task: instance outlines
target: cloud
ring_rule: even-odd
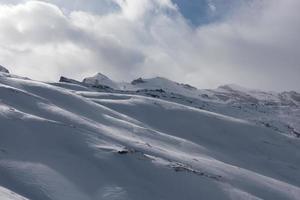
[[[78,78],[85,74],[99,70],[104,67],[120,69],[125,66],[134,66],[144,60],[144,55],[140,52],[135,50],[120,43],[118,39],[107,34],[101,34],[101,28],[91,29],[81,25],[80,23],[93,23],[96,27],[95,20],[100,20],[98,16],[94,16],[83,12],[73,12],[69,15],[65,15],[58,7],[52,4],[35,1],[29,1],[26,3],[13,6],[0,6],[0,31],[7,34],[1,34],[0,39],[0,45],[2,52],[0,58],[1,62],[7,63],[10,66],[14,67],[13,71],[27,75],[34,78],[45,80],[55,80],[61,74],[77,75]]]
[[[288,0],[281,2],[274,0],[250,0],[240,4],[228,15],[224,16],[219,20],[197,26],[191,25],[188,19],[182,14],[180,5],[167,0],[114,0],[106,3],[92,2],[89,7],[100,7],[92,10],[84,5],[81,0],[76,1],[76,10],[74,4],[64,0],[64,4],[53,0],[46,1],[28,1],[12,5],[0,4],[0,31],[5,34],[0,34],[0,62],[4,65],[11,66],[10,71],[37,79],[48,80],[57,80],[59,75],[63,75],[79,78],[101,71],[118,80],[128,80],[141,76],[162,76],[201,87],[215,87],[222,84],[235,83],[250,87],[276,90],[291,89],[300,90],[300,81],[298,77],[300,73],[300,43],[297,34],[300,30],[298,9],[300,5],[299,0]],[[221,1],[211,0],[206,2],[208,7],[214,6],[214,12],[219,11],[222,6]]]
[[[300,43],[296,33],[300,31],[300,25],[297,21],[300,2],[295,0],[289,0],[282,2],[273,0],[269,1],[262,1],[251,4],[247,4],[247,7],[241,8],[237,14],[231,18],[219,24],[212,24],[198,29],[199,46],[204,50],[203,54],[209,56],[216,56],[217,59],[206,59],[206,61],[212,61],[207,64],[221,74],[220,79],[225,79],[221,77],[228,77],[227,83],[231,78],[234,82],[257,88],[261,87],[276,90],[292,89],[299,90],[298,76],[300,73],[300,59],[297,55],[300,49],[299,45]]]
[[[120,7],[124,16],[125,17],[131,20],[138,19],[144,16],[149,10],[153,9],[154,3],[148,0],[115,0],[115,1]]]

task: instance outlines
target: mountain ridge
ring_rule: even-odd
[[[300,121],[299,117],[300,111],[300,94],[294,91],[288,92],[268,92],[260,90],[246,88],[233,84],[229,84],[221,86],[215,89],[199,89],[189,85],[180,83],[161,77],[156,77],[147,79],[139,78],[129,83],[119,82],[114,82],[115,85],[119,85],[117,89],[106,87],[99,88],[100,82],[96,85],[87,84],[86,86],[98,88],[105,92],[118,92],[148,96],[156,98],[160,98],[171,101],[202,109],[252,121],[258,124],[289,135],[289,134],[300,138]],[[86,85],[83,81],[81,84]]]
[[[247,115],[258,118],[266,116],[278,122],[283,119],[275,118],[278,106],[257,104],[258,113],[247,101],[237,105],[233,102],[222,103],[212,100],[189,97],[168,91],[168,89],[140,88],[135,91],[117,90],[99,85],[91,85],[64,77],[60,78],[62,82],[48,83],[0,73],[0,199],[18,200],[22,199],[67,200],[113,200],[117,199],[132,200],[143,199],[147,200],[212,199],[236,200],[241,199],[268,199],[277,200],[286,199],[297,200],[300,194],[300,157],[297,153],[300,149],[299,139],[286,132],[275,130],[272,124],[260,125],[242,115]],[[211,95],[217,95],[211,91],[204,91]],[[261,121],[268,123],[266,118]],[[293,115],[289,114],[293,120]]]

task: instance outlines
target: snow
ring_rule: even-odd
[[[28,200],[28,199],[21,196],[7,189],[0,186],[0,199],[3,200]]]
[[[148,79],[143,79],[141,78],[136,80],[143,80],[138,82],[140,83],[135,84],[131,84],[131,87],[127,86],[126,89],[129,90],[135,90],[133,91],[145,89],[151,90],[160,89],[170,92],[183,95],[190,97],[195,97],[200,93],[202,93],[202,91],[195,88],[186,84],[181,84],[162,77],[157,77]]]
[[[100,73],[97,73],[95,76],[86,78],[83,81],[83,83],[89,85],[96,86],[100,86],[100,85],[109,87],[113,89],[120,89],[117,83],[110,79],[106,76]]]
[[[190,98],[179,94],[157,91],[161,98],[147,97],[147,93],[131,91],[100,92],[95,88],[79,83],[44,83],[12,76],[0,76],[0,199],[14,199],[77,200],[152,199],[164,200],[189,199],[300,199],[300,154],[300,141],[267,127],[260,126],[253,122],[241,117],[241,112],[228,108],[227,104],[211,102],[208,105],[211,110],[198,109],[196,104],[182,103]],[[164,84],[165,88],[152,88],[169,90],[170,88],[197,92],[197,90],[159,78],[153,82]],[[183,99],[175,99],[170,97],[183,97]],[[209,91],[207,93],[212,95],[216,93]],[[203,102],[198,99],[197,105]],[[221,112],[210,111],[215,109]]]
[[[246,88],[235,84],[231,84],[225,85],[213,90],[198,89],[189,85],[175,82],[162,77],[156,77],[147,79],[139,78],[129,83],[122,82],[122,83],[112,81],[114,86],[119,91],[109,91],[111,93],[135,94],[165,99],[165,100],[183,104],[194,107],[238,118],[252,121],[258,125],[267,127],[278,132],[292,136],[300,137],[300,94],[296,92],[285,92],[281,93],[269,91],[264,91]],[[95,86],[102,91],[107,91],[105,88]],[[99,76],[103,76],[111,80],[102,74]],[[94,90],[90,88],[89,91]]]
[[[148,79],[139,78],[135,80],[130,84],[124,84],[120,87],[126,90],[123,93],[147,96],[158,98],[190,106],[197,108],[251,121],[258,125],[267,127],[280,133],[286,134],[293,137],[300,137],[300,94],[296,92],[283,92],[281,93],[269,91],[264,91],[246,88],[233,84],[225,85],[213,90],[198,89],[188,85],[179,83],[160,77]],[[120,93],[120,91],[116,92],[110,91],[110,93]]]

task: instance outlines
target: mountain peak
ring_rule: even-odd
[[[107,76],[99,72],[93,77],[103,78],[108,79],[109,79]]]
[[[139,77],[141,78],[136,79],[131,82],[132,85],[136,85],[139,84],[147,82],[143,79],[144,78]]]
[[[9,70],[8,70],[4,67],[0,65],[0,72],[9,73]]]
[[[107,86],[113,89],[119,89],[119,87],[117,83],[109,78],[105,75],[101,73],[98,73],[92,77],[88,77],[83,80],[83,84],[84,83],[88,85],[97,86]]]

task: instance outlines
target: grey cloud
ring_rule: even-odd
[[[46,80],[56,80],[60,74],[79,78],[100,71],[120,80],[127,80],[141,76],[163,76],[182,82],[187,82],[202,88],[207,87],[215,87],[222,84],[235,83],[250,87],[277,90],[300,90],[300,81],[298,77],[300,73],[300,42],[297,35],[300,29],[298,9],[300,5],[299,0],[288,0],[279,2],[275,0],[248,0],[224,19],[196,27],[192,27],[171,1],[145,0],[131,0],[129,4],[120,5],[119,10],[106,4],[108,12],[95,11],[91,12],[78,1],[83,10],[72,10],[71,4],[64,0],[64,4],[50,0],[51,3],[39,3],[31,1],[8,8],[1,6],[2,11],[0,15],[0,31],[4,33],[0,37],[0,62],[4,65],[15,66],[10,71],[36,78]],[[69,12],[64,11],[68,6]],[[37,6],[33,8],[30,4]]]
[[[203,49],[206,53],[210,51],[214,53],[218,61],[210,64],[211,68],[215,66],[230,83],[230,81],[256,88],[261,87],[274,90],[286,90],[290,89],[299,90],[298,78],[300,71],[299,47],[300,43],[296,33],[300,31],[300,24],[296,22],[297,9],[300,5],[300,1],[290,0],[282,2],[272,1],[266,1],[261,4],[256,4],[257,7],[246,8],[246,12],[241,13],[225,23],[213,25],[199,29],[198,38],[206,38],[198,41],[200,46],[207,42],[209,44]],[[247,9],[256,9],[249,11]],[[214,44],[213,48],[209,48]]]
[[[106,67],[121,69],[130,66],[135,66],[144,60],[144,55],[140,52],[125,46],[118,42],[115,38],[103,36],[99,34],[92,33],[76,25],[69,16],[64,14],[59,8],[51,4],[31,1],[24,4],[17,5],[13,7],[4,7],[0,8],[5,14],[0,15],[0,31],[4,33],[0,37],[0,45],[3,52],[0,58],[2,62],[15,66],[17,72],[24,73],[39,79],[52,80],[57,78],[60,73],[65,73],[77,71],[77,75],[90,71],[89,68],[93,71],[97,68]],[[48,73],[39,73],[42,71],[48,71]],[[6,60],[15,60],[9,62]]]

